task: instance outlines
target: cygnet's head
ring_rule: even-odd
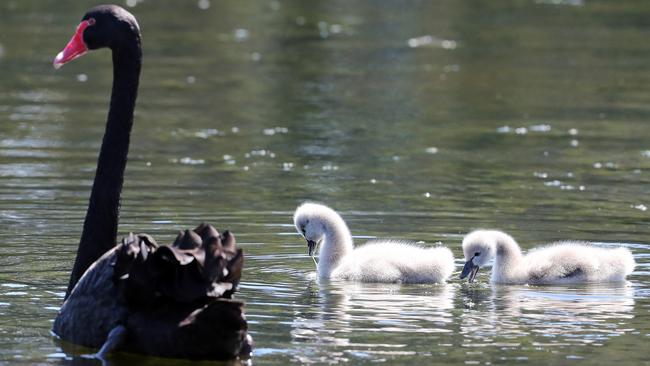
[[[306,239],[308,247],[308,255],[313,256],[316,246],[322,242],[326,234],[326,230],[325,223],[328,216],[333,216],[338,217],[338,215],[335,211],[324,205],[310,202],[307,202],[300,205],[296,210],[294,214],[294,224],[298,232]]]
[[[489,230],[476,230],[466,235],[463,240],[462,246],[466,262],[460,275],[460,279],[463,279],[468,276],[468,282],[473,282],[481,266],[485,266],[490,260],[494,258],[496,250],[497,238],[495,234],[500,232]]]

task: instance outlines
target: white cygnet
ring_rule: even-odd
[[[512,284],[557,284],[611,282],[621,282],[634,270],[635,261],[629,250],[621,247],[612,249],[596,247],[588,243],[568,241],[553,243],[546,246],[530,250],[527,255],[523,255],[519,246],[513,238],[504,232],[493,230],[475,230],[464,237],[462,245],[466,263],[460,276],[461,280],[469,275],[468,282],[473,281],[480,267],[486,265],[490,260],[494,259],[491,277],[491,283]]]
[[[319,257],[317,268],[320,278],[333,278],[364,282],[401,283],[442,283],[450,277],[454,269],[454,260],[452,252],[446,247],[425,248],[411,242],[390,240],[374,240],[354,249],[352,236],[346,224],[339,214],[325,205],[313,203],[304,203],[297,208],[294,215],[294,224],[299,233],[307,240],[309,255],[313,256],[316,246],[320,244]]]

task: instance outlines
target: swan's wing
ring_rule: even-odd
[[[559,242],[532,251],[527,255],[525,260],[528,270],[529,279],[533,283],[540,283],[556,281],[570,281],[582,278],[586,275],[590,267],[589,258],[584,252],[588,246],[583,243],[565,242]]]
[[[366,246],[383,245],[402,245],[418,247],[424,247],[417,242],[412,240],[403,239],[387,238],[374,238],[367,241],[363,244],[356,248],[361,248]]]
[[[150,237],[142,234],[138,236],[131,235],[125,241],[114,266],[117,270],[114,278],[128,303],[137,306],[152,306],[155,302],[166,301],[189,303],[202,299],[223,297],[230,298],[235,291],[240,280],[243,266],[243,251],[236,247],[234,235],[227,231],[220,235],[212,226],[203,224],[192,231],[188,230],[180,233],[172,246],[150,247],[142,243],[153,241]]]
[[[162,356],[216,359],[231,359],[244,349],[250,351],[250,338],[247,334],[247,324],[243,314],[243,303],[228,299],[236,289],[240,279],[243,265],[243,251],[236,247],[234,236],[226,231],[220,235],[214,229],[204,228],[205,233],[195,233],[201,242],[199,246],[186,244],[197,241],[195,236],[190,234],[188,240],[182,235],[178,246],[158,246],[151,236],[130,234],[124,241],[92,266],[64,304],[53,328],[62,338],[89,346],[98,347],[105,343],[105,352],[115,349]],[[86,332],[73,327],[77,324],[91,324],[93,329]],[[121,328],[115,328],[117,324],[126,326],[128,336],[125,342]],[[87,283],[93,286],[89,288],[83,287]],[[98,276],[105,280],[98,281]]]
[[[452,274],[454,266],[452,252],[446,247],[427,247],[411,241],[388,239],[377,239],[355,248],[352,252],[346,255],[332,273],[332,276],[350,280],[370,282],[392,282],[425,283],[442,282]]]

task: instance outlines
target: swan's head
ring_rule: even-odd
[[[327,217],[335,216],[338,217],[338,214],[330,208],[324,205],[315,203],[308,202],[300,205],[296,210],[294,214],[294,224],[297,230],[307,241],[309,255],[313,256],[316,246],[322,242],[326,235],[326,227]]]
[[[467,277],[469,282],[473,282],[475,277],[477,274],[480,267],[485,266],[488,262],[494,258],[496,250],[496,243],[497,239],[494,235],[495,231],[487,230],[477,230],[467,234],[463,240],[462,246],[466,262],[460,275],[460,279]]]
[[[66,63],[75,59],[83,55],[90,50],[107,47],[113,49],[123,48],[136,39],[138,47],[140,38],[139,27],[137,21],[133,15],[119,6],[111,5],[101,5],[93,8],[85,14],[77,28],[75,33],[64,49],[58,54],[54,60],[53,65],[57,69]]]

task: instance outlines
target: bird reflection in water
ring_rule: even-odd
[[[296,362],[339,362],[348,361],[351,354],[358,358],[416,353],[407,349],[407,339],[418,333],[433,340],[438,335],[451,332],[449,325],[453,320],[455,285],[448,284],[426,285],[412,285],[367,283],[321,280],[313,279],[307,286],[301,305],[294,314],[291,333],[292,343],[302,350],[294,356]]]
[[[461,314],[460,331],[463,337],[462,345],[466,347],[479,347],[492,346],[499,347],[518,346],[524,336],[536,347],[547,347],[565,345],[570,339],[571,343],[597,344],[613,336],[624,334],[629,328],[624,326],[625,320],[634,318],[634,289],[628,282],[626,284],[599,284],[575,286],[516,286],[496,285],[489,287],[462,286],[460,293],[464,304],[472,304]]]

